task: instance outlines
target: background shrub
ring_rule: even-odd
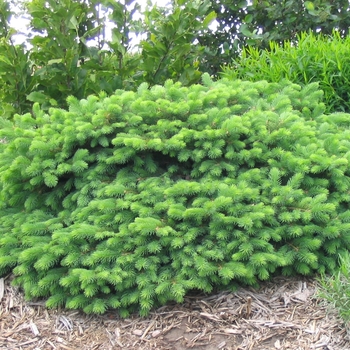
[[[209,10],[211,0],[204,0],[187,2],[174,0],[171,5],[163,8],[144,3],[145,7],[141,10],[140,2],[132,0],[122,1],[107,1],[89,0],[83,1],[63,0],[59,2],[52,0],[35,0],[28,2],[21,2],[12,7],[12,1],[2,0],[0,6],[0,116],[10,119],[16,114],[31,112],[33,103],[37,102],[46,110],[53,106],[67,108],[66,100],[68,96],[72,95],[79,99],[85,98],[91,94],[97,94],[101,91],[111,94],[117,89],[136,90],[140,83],[146,82],[151,85],[162,84],[169,78],[180,81],[184,86],[200,81],[203,70],[199,65],[203,58],[204,46],[194,43],[199,33],[204,34],[215,17],[215,12]],[[18,34],[10,24],[21,6],[22,15],[31,21],[24,33],[20,33],[22,44],[17,46],[14,34]],[[18,16],[16,22],[22,22],[24,17]]]
[[[350,25],[349,0],[281,1],[276,0],[264,1],[242,1],[222,0],[210,0],[211,6],[210,10],[214,10],[216,14],[216,26],[207,32],[200,32],[198,39],[201,45],[206,47],[204,59],[205,72],[216,75],[220,72],[220,67],[230,62],[232,58],[239,58],[242,49],[251,46],[262,49],[268,49],[271,41],[281,44],[287,40],[297,44],[299,33],[309,31],[330,35],[336,27],[341,37],[348,36]]]
[[[319,86],[324,92],[324,100],[327,112],[342,111],[350,112],[350,37],[341,38],[340,34],[335,30],[332,35],[324,35],[311,33],[303,33],[297,36],[297,41],[284,41],[283,46],[271,40],[269,49],[262,50],[255,47],[248,47],[244,48],[240,58],[234,60],[228,66],[224,66],[222,76],[231,79],[242,79],[252,81],[266,80],[270,82],[278,82],[283,79],[287,79],[297,84],[304,85],[314,82],[319,82]]]
[[[102,313],[109,308],[117,308],[123,317],[136,309],[144,316],[154,306],[173,300],[180,302],[189,290],[211,291],[215,289],[230,288],[239,283],[253,285],[277,272],[287,275],[334,271],[338,254],[350,247],[349,178],[349,114],[323,115],[324,105],[319,102],[322,93],[315,83],[302,88],[296,84],[221,80],[215,83],[205,74],[203,84],[185,87],[167,80],[166,85],[149,88],[143,83],[136,92],[119,90],[112,96],[91,96],[80,101],[72,97],[68,99],[69,110],[50,109],[48,115],[35,104],[34,115],[15,116],[14,123],[3,120],[0,135],[2,139],[0,163],[0,273],[4,275],[12,270],[16,276],[15,283],[23,287],[27,298],[46,298],[48,307],[63,306],[91,313]]]

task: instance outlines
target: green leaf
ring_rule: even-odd
[[[77,29],[78,29],[79,25],[77,19],[76,20],[75,15],[74,15],[70,18],[69,23],[69,28],[74,30]]]
[[[45,94],[37,91],[35,91],[27,95],[27,100],[34,102],[41,103],[41,104],[46,102],[48,98]]]
[[[216,18],[216,14],[215,11],[210,12],[204,19],[203,22],[203,26],[206,27],[210,25]]]
[[[62,62],[63,61],[62,57],[61,59],[52,59],[47,62],[48,65],[57,64]]]
[[[247,37],[251,37],[254,36],[254,32],[253,34],[249,29],[248,25],[246,23],[242,23],[239,29],[239,30],[243,35]]]
[[[315,10],[315,6],[314,6],[313,2],[309,1],[306,1],[305,4],[305,8],[309,11],[313,11]]]
[[[253,19],[253,15],[251,14],[247,14],[249,15],[246,15],[244,19],[245,23],[251,23]]]
[[[57,106],[58,104],[56,100],[52,98],[50,98],[49,101],[52,106]]]
[[[14,65],[13,64],[6,56],[0,56],[0,62],[3,62],[10,66]]]

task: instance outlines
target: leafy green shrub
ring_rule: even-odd
[[[215,12],[209,10],[211,0],[191,1],[173,1],[172,6],[160,7],[151,5],[151,1],[142,11],[139,1],[132,0],[122,1],[106,1],[103,5],[97,0],[78,1],[70,0],[40,0],[21,2],[27,17],[30,18],[30,24],[26,31],[28,35],[21,33],[24,45],[16,45],[13,36],[16,32],[10,25],[10,19],[16,17],[19,6],[15,6],[15,12],[11,12],[11,0],[0,1],[0,116],[11,119],[15,113],[24,114],[31,111],[33,102],[39,102],[43,110],[55,106],[66,107],[66,98],[71,95],[80,99],[104,91],[111,95],[116,89],[136,90],[140,83],[146,82],[151,85],[162,84],[169,78],[180,81],[185,85],[196,83],[201,79],[202,71],[206,71],[200,63],[206,60],[205,45],[193,44],[200,33],[205,35],[211,22],[215,17]],[[133,44],[136,35],[142,41],[138,44]]]
[[[232,61],[232,64],[223,67],[222,76],[231,79],[242,79],[252,81],[266,80],[270,82],[278,82],[283,79],[287,79],[297,84],[304,85],[314,82],[319,82],[321,88],[324,92],[324,99],[328,112],[343,111],[350,112],[350,35],[345,38],[341,38],[339,33],[334,31],[332,36],[319,35],[311,33],[303,33],[298,36],[296,42],[285,41],[283,47],[275,42],[270,42],[270,48],[265,50],[261,50],[255,47],[250,47],[244,48],[240,58]]]
[[[47,114],[35,104],[33,113],[14,117],[14,123],[2,121],[0,152],[0,274],[15,272],[15,283],[23,287],[27,298],[47,298],[47,307],[81,308],[88,313],[102,313],[109,308],[117,308],[123,317],[136,309],[144,316],[154,306],[173,300],[180,303],[189,290],[209,292],[215,289],[230,288],[239,283],[254,285],[274,273],[293,274],[308,274],[335,270],[338,253],[350,247],[350,214],[348,210],[350,182],[348,167],[350,156],[349,114],[323,116],[324,105],[318,101],[323,94],[314,83],[304,88],[290,83],[247,82],[223,80],[214,82],[205,74],[203,84],[186,87],[168,80],[164,86],[149,87],[143,83],[136,92],[119,90],[112,96],[92,96],[80,101],[69,97],[69,110],[53,109]]]

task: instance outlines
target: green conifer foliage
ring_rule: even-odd
[[[186,87],[168,80],[164,86],[155,86],[150,89],[143,83],[136,92],[119,90],[112,96],[91,96],[84,100],[69,99],[69,110],[51,109],[48,114],[35,105],[33,114],[15,117],[13,123],[3,120],[0,135],[0,274],[14,272],[16,284],[22,286],[27,298],[46,298],[48,307],[63,306],[91,313],[102,313],[111,308],[117,309],[123,318],[135,310],[144,316],[154,307],[170,301],[181,302],[189,290],[200,290],[208,293],[216,289],[233,288],[237,283],[254,285],[276,273],[291,274],[308,274],[334,270],[339,252],[350,248],[350,176],[349,172],[350,150],[349,114],[340,113],[326,117],[317,84],[302,87],[289,83],[250,82],[222,80],[214,82],[204,74],[203,84]]]

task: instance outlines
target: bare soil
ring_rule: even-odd
[[[243,288],[235,292],[223,292],[211,295],[188,296],[184,303],[164,306],[154,311],[146,318],[141,318],[135,315],[127,319],[120,319],[115,312],[108,312],[102,316],[94,315],[86,315],[78,311],[64,310],[49,310],[40,302],[25,302],[20,291],[10,285],[11,276],[0,279],[0,349],[64,350],[81,349],[88,350],[141,349],[146,350],[153,349],[176,350],[192,349],[197,350],[271,350],[307,350],[311,349],[326,350],[350,350],[350,340],[348,328],[326,304],[315,297],[317,282],[311,279],[297,278],[276,278],[271,281],[262,283],[259,290]]]

